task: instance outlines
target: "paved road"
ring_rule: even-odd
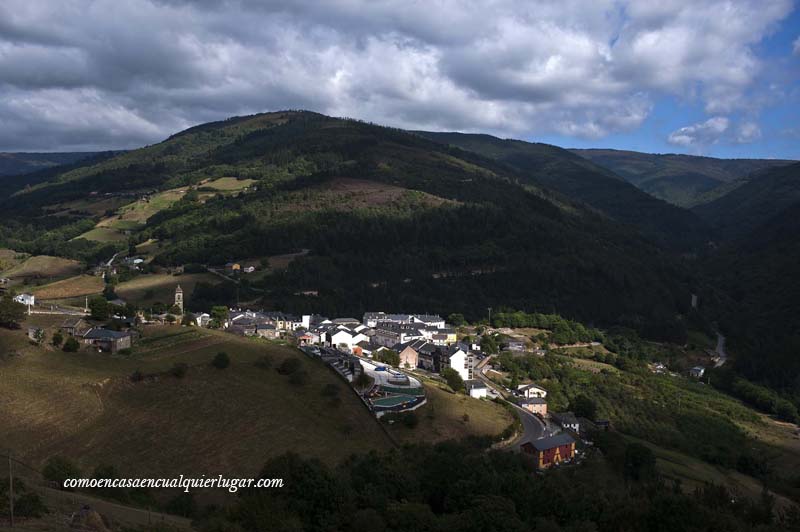
[[[726,338],[721,333],[717,332],[717,344],[715,350],[720,359],[716,362],[715,367],[720,367],[724,365],[727,360],[727,353],[725,350],[725,344]]]
[[[545,424],[545,423],[533,414],[515,405],[514,406],[517,411],[523,426],[523,435],[513,444],[514,448],[520,447],[523,443],[540,439],[549,435],[550,433]]]
[[[545,423],[529,411],[523,409],[510,401],[506,401],[515,408],[522,424],[523,428],[523,434],[512,444],[513,448],[518,449],[523,443],[539,439],[551,435]],[[492,355],[480,361],[476,367],[477,371],[476,374],[488,387],[496,391],[501,398],[505,399],[508,393],[486,376],[485,372],[492,357]]]

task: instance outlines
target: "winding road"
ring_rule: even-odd
[[[493,356],[489,356],[479,362],[475,369],[475,374],[481,380],[490,388],[496,392],[498,396],[514,407],[520,419],[523,429],[523,433],[510,445],[515,449],[519,449],[522,444],[529,441],[537,440],[550,435],[550,432],[545,422],[530,412],[520,407],[514,403],[506,399],[508,393],[485,375],[488,363]]]

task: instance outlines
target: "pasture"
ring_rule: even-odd
[[[179,284],[184,292],[184,298],[188,301],[195,286],[199,282],[217,284],[222,280],[213,274],[203,273],[201,274],[187,274],[179,275],[159,274],[141,275],[129,281],[117,285],[116,290],[117,295],[124,300],[134,302],[140,305],[148,305],[158,302],[169,304],[173,301],[175,289]]]
[[[39,300],[59,300],[99,294],[103,292],[104,284],[102,278],[96,276],[86,275],[77,276],[58,281],[31,289],[31,292],[35,294]]]
[[[4,400],[0,405],[0,433],[18,458],[39,466],[51,455],[65,455],[87,472],[99,464],[113,464],[123,473],[134,475],[253,475],[269,457],[289,451],[335,463],[352,453],[388,448],[391,444],[370,414],[330,369],[294,349],[263,341],[249,340],[224,333],[174,326],[146,328],[145,336],[130,356],[102,354],[84,350],[73,354],[28,344],[21,331],[0,331],[0,345],[11,345],[9,335],[20,355],[0,358],[0,389],[4,389]],[[287,357],[300,359],[307,378],[303,384],[294,384],[274,369]],[[231,357],[231,366],[221,371],[209,365],[212,358],[222,350]],[[190,366],[183,379],[167,372],[178,362]],[[337,388],[338,401],[321,392],[326,385]],[[130,377],[137,369],[146,377],[135,383]],[[271,367],[255,364],[266,359]]]
[[[13,265],[9,268],[0,272],[4,276],[12,279],[23,278],[54,278],[74,275],[80,272],[82,268],[78,261],[63,258],[44,255],[30,256],[24,260]]]

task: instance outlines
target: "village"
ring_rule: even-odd
[[[118,314],[109,317],[108,324],[94,324],[87,306],[82,312],[74,309],[50,309],[37,307],[34,294],[19,294],[13,299],[32,312],[66,314],[59,328],[65,350],[74,351],[89,349],[111,354],[129,355],[144,327],[154,324],[217,329],[240,336],[292,345],[310,357],[318,358],[349,384],[370,412],[379,419],[390,414],[390,424],[398,416],[415,411],[427,403],[423,379],[438,379],[475,400],[492,400],[509,404],[518,413],[522,433],[515,436],[513,448],[532,456],[538,470],[576,461],[580,453],[576,444],[585,440],[587,427],[607,426],[607,422],[577,418],[572,412],[552,413],[547,410],[547,390],[532,383],[521,384],[511,389],[489,378],[492,355],[482,351],[479,337],[459,337],[459,329],[438,315],[367,312],[360,319],[348,317],[332,318],[314,314],[296,316],[289,313],[221,307],[194,314],[184,310],[184,292],[178,284],[173,295],[173,304],[168,312],[148,315],[140,311],[132,318]],[[510,337],[502,348],[520,354],[526,351],[525,341]],[[42,342],[43,330],[31,326],[26,333],[32,342]],[[543,356],[542,349],[532,349],[531,353]]]

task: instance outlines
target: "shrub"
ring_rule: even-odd
[[[169,373],[173,376],[179,379],[183,378],[187,373],[189,368],[186,363],[177,363],[170,369]]]
[[[462,378],[457,371],[451,368],[446,368],[441,372],[441,376],[445,379],[448,385],[456,392],[460,391],[464,389],[464,383]]]
[[[218,369],[224,369],[230,366],[230,359],[226,352],[219,352],[212,361],[212,366]]]
[[[290,375],[298,371],[301,367],[302,363],[298,358],[292,357],[286,357],[281,363],[277,370],[280,374],[285,375]]]
[[[293,385],[298,386],[302,386],[306,384],[308,380],[308,372],[302,371],[296,371],[292,373],[289,377],[289,382]]]
[[[73,337],[69,337],[64,343],[62,350],[65,352],[77,352],[80,347],[80,343]]]
[[[48,511],[38,494],[28,492],[21,495],[14,503],[14,507],[15,515],[19,517],[34,518],[42,517],[42,515],[48,513]]]
[[[141,382],[144,378],[144,376],[140,370],[135,370],[130,376],[130,380],[133,382]]]
[[[264,355],[255,362],[256,366],[262,369],[270,369],[272,366],[272,360],[268,356]]]
[[[133,352],[134,351],[130,348],[125,348],[118,351],[117,352],[118,355],[126,356],[130,356]]]
[[[81,478],[81,473],[77,466],[69,460],[60,456],[54,456],[48,460],[42,472],[44,479],[57,483],[59,489],[65,489],[63,485],[65,480],[73,478]]]
[[[52,335],[51,342],[54,347],[60,347],[63,342],[63,335],[61,331],[57,331]]]

